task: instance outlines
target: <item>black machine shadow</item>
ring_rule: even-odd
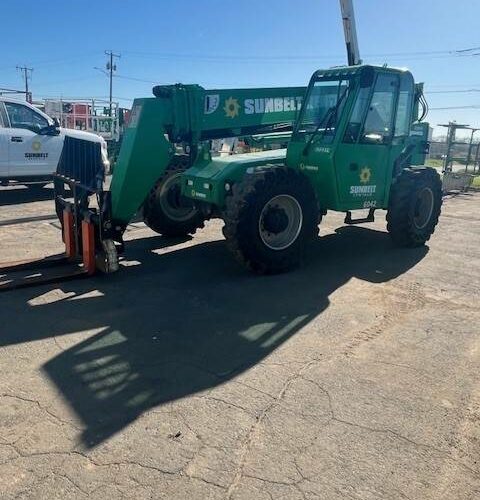
[[[288,274],[262,277],[252,276],[233,262],[222,241],[176,249],[172,247],[159,256],[155,251],[163,241],[158,237],[135,240],[127,244],[127,259],[140,261],[140,265],[129,267],[114,275],[63,284],[61,289],[76,296],[51,303],[32,306],[26,304],[39,293],[29,290],[3,297],[12,314],[8,330],[0,336],[0,346],[95,329],[100,332],[65,350],[44,365],[45,372],[60,390],[86,426],[81,438],[85,446],[93,447],[122,429],[148,409],[221,384],[258,363],[328,307],[330,294],[354,277],[371,282],[383,282],[393,279],[416,265],[428,251],[427,247],[409,250],[394,249],[386,233],[360,227],[343,227],[333,234],[321,238],[314,244],[307,263],[302,269]]]
[[[38,187],[32,188],[28,188],[23,186],[19,186],[14,189],[7,189],[0,187],[0,206],[4,206],[21,204],[41,201],[52,200],[54,199],[54,192],[53,185],[49,184],[48,186],[42,188]]]

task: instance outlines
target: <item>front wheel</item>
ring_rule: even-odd
[[[441,210],[442,200],[442,186],[440,177],[434,168],[427,167],[411,167],[403,170],[396,179],[391,188],[389,204],[387,215],[387,228],[394,243],[402,247],[417,247],[423,245],[432,235],[438,222]]]
[[[223,231],[229,248],[238,260],[255,273],[270,274],[288,271],[298,266],[301,262],[307,243],[311,241],[318,232],[318,207],[313,189],[308,179],[303,174],[287,168],[276,168],[246,175],[243,181],[233,187],[233,195],[227,199],[224,217],[225,225]]]
[[[119,267],[119,262],[117,249],[113,240],[107,239],[102,241],[101,246],[97,251],[95,256],[96,262],[96,268],[103,273],[107,274],[112,273],[118,271]]]

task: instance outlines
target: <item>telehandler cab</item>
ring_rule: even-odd
[[[77,214],[68,228],[81,251],[86,240],[78,234],[82,226],[92,225],[94,261],[89,264],[108,272],[118,269],[116,249],[123,246],[122,234],[134,214],[141,211],[148,226],[166,236],[192,235],[208,218],[221,217],[225,223],[223,231],[228,246],[239,260],[255,273],[275,273],[289,270],[300,264],[306,246],[317,234],[321,218],[329,210],[345,212],[347,224],[373,221],[375,209],[387,209],[387,228],[395,244],[406,247],[422,246],[430,237],[438,221],[441,207],[441,180],[435,169],[423,166],[428,144],[428,124],[419,119],[419,106],[423,101],[421,85],[415,84],[410,71],[367,65],[358,65],[315,71],[307,88],[219,90],[207,91],[198,86],[160,86],[154,88],[155,98],[134,100],[130,125],[126,132],[109,191],[100,189],[98,170],[60,162],[56,183],[73,185],[76,197],[72,204],[60,195],[56,197],[58,211]],[[287,149],[212,158],[209,143],[213,138],[289,130],[293,130]],[[369,216],[354,220],[351,211],[367,208]],[[90,194],[97,194],[99,209],[88,208]]]

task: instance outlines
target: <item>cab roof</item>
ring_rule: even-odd
[[[316,78],[335,79],[342,78],[351,78],[362,73],[364,71],[368,69],[376,71],[381,70],[388,72],[401,74],[410,72],[406,69],[397,68],[385,66],[369,65],[358,65],[356,66],[345,66],[335,67],[327,69],[321,69],[316,71],[313,76]]]

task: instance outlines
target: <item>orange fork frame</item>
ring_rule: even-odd
[[[47,257],[42,259],[12,262],[0,266],[0,292],[50,283],[56,283],[84,276],[93,275],[96,271],[96,255],[95,228],[93,222],[85,218],[82,221],[80,226],[82,243],[82,255],[80,256],[75,217],[71,210],[65,208],[62,214],[63,226],[63,238],[65,245],[65,253]],[[60,266],[66,265],[61,272],[46,272],[42,270]],[[31,270],[36,271],[33,276]],[[84,265],[80,265],[80,259]]]
[[[82,251],[82,259],[85,272],[90,275],[94,274],[96,270],[95,253],[95,237],[94,224],[84,218],[81,223]],[[65,253],[68,259],[75,259],[77,255],[74,232],[74,218],[73,213],[69,210],[65,209],[63,212],[63,238],[65,245]]]
[[[93,275],[96,271],[95,250],[95,236],[94,225],[88,220],[84,219],[81,224],[82,236],[82,251],[83,263],[85,270],[89,275]]]
[[[73,213],[69,210],[64,209],[63,214],[63,240],[65,244],[65,253],[67,258],[71,259],[75,258],[76,254],[76,248],[74,234],[74,220]]]

